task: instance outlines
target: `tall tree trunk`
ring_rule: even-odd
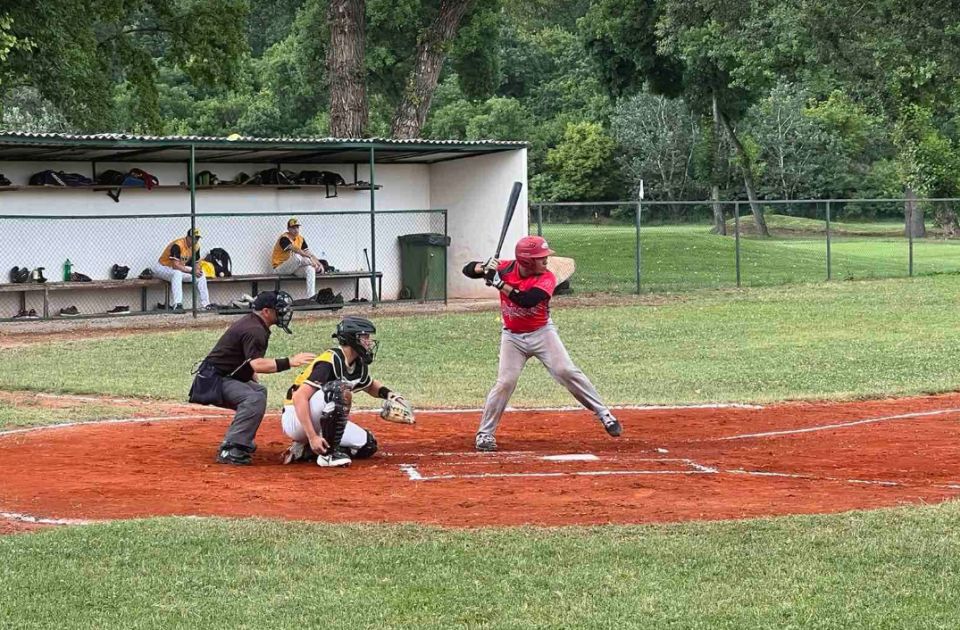
[[[912,233],[913,238],[926,238],[926,232],[924,218],[924,211],[921,205],[917,203],[915,190],[908,186],[905,191],[906,200],[904,205],[905,223],[905,236],[909,237]]]
[[[718,104],[715,91],[712,95],[713,129],[712,145],[711,178],[712,181],[711,192],[714,225],[712,232],[716,234],[723,235],[727,234],[722,205],[719,203],[720,195],[718,182],[720,169],[720,139],[721,127]]]
[[[733,144],[741,163],[741,168],[748,198],[755,221],[757,232],[760,236],[769,237],[769,231],[765,222],[762,211],[756,198],[755,190],[752,171],[752,163],[742,144],[736,135],[727,117],[724,113],[720,112],[720,118],[727,133],[730,139]]]
[[[365,81],[364,51],[365,47],[365,0],[330,0],[328,8],[328,22],[330,30],[330,41],[326,57],[329,80],[330,106],[330,135],[337,138],[362,138],[368,121],[368,105]]]
[[[437,18],[420,37],[414,65],[408,78],[401,103],[398,105],[392,125],[392,138],[409,139],[419,137],[429,111],[433,95],[451,42],[456,35],[463,18],[472,4],[474,0],[442,0]]]

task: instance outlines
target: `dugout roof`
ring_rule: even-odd
[[[266,164],[319,163],[369,163],[372,154],[375,164],[429,164],[527,148],[526,142],[485,140],[469,141],[437,140],[400,140],[379,138],[361,139],[317,138],[259,138],[247,136],[214,137],[210,136],[153,136],[118,133],[87,135],[0,131],[0,161],[186,162],[193,147],[195,161],[206,163],[262,163]]]

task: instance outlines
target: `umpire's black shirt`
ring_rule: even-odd
[[[237,380],[249,381],[253,373],[252,369],[244,369],[234,374],[244,364],[251,360],[265,357],[270,335],[269,327],[256,313],[250,313],[242,317],[227,329],[218,341],[205,360],[214,365],[222,375],[226,376],[230,375]]]

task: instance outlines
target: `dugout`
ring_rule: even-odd
[[[13,266],[44,267],[51,282],[60,279],[64,260],[95,281],[108,279],[112,264],[129,266],[131,279],[155,262],[167,242],[183,235],[193,223],[203,232],[202,253],[216,246],[226,249],[232,257],[235,275],[271,272],[270,252],[289,215],[298,217],[311,250],[342,270],[371,272],[371,282],[360,282],[355,296],[352,282],[332,287],[346,298],[395,300],[401,293],[400,235],[437,232],[450,236],[446,267],[446,297],[469,298],[489,295],[481,283],[471,282],[459,273],[466,260],[487,258],[496,247],[502,215],[514,180],[525,184],[518,207],[527,208],[527,144],[522,142],[365,139],[154,136],[123,134],[81,135],[0,131],[0,172],[11,184],[0,186],[0,284],[8,283],[7,273]],[[106,170],[125,172],[136,166],[158,177],[159,184],[151,188],[123,188],[116,202],[109,187],[29,185],[31,174],[46,170],[78,173],[94,180]],[[209,170],[222,182],[270,168],[334,172],[346,183],[339,185],[199,185],[193,175]],[[87,309],[103,313],[115,303],[139,304],[141,288],[121,295],[121,287]],[[0,318],[11,318],[22,298],[16,291],[0,289]],[[65,287],[49,294],[51,312],[79,300],[76,290]],[[508,233],[506,250],[527,231],[527,211],[517,211]],[[211,300],[224,304],[239,287],[211,283]],[[375,275],[382,274],[381,284],[376,291]],[[163,294],[151,294],[150,304]]]

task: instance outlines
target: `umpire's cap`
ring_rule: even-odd
[[[289,334],[292,334],[289,326],[293,313],[293,299],[289,294],[283,291],[266,291],[258,294],[255,298],[252,309],[258,311],[267,308],[274,309],[277,314],[277,326]]]

